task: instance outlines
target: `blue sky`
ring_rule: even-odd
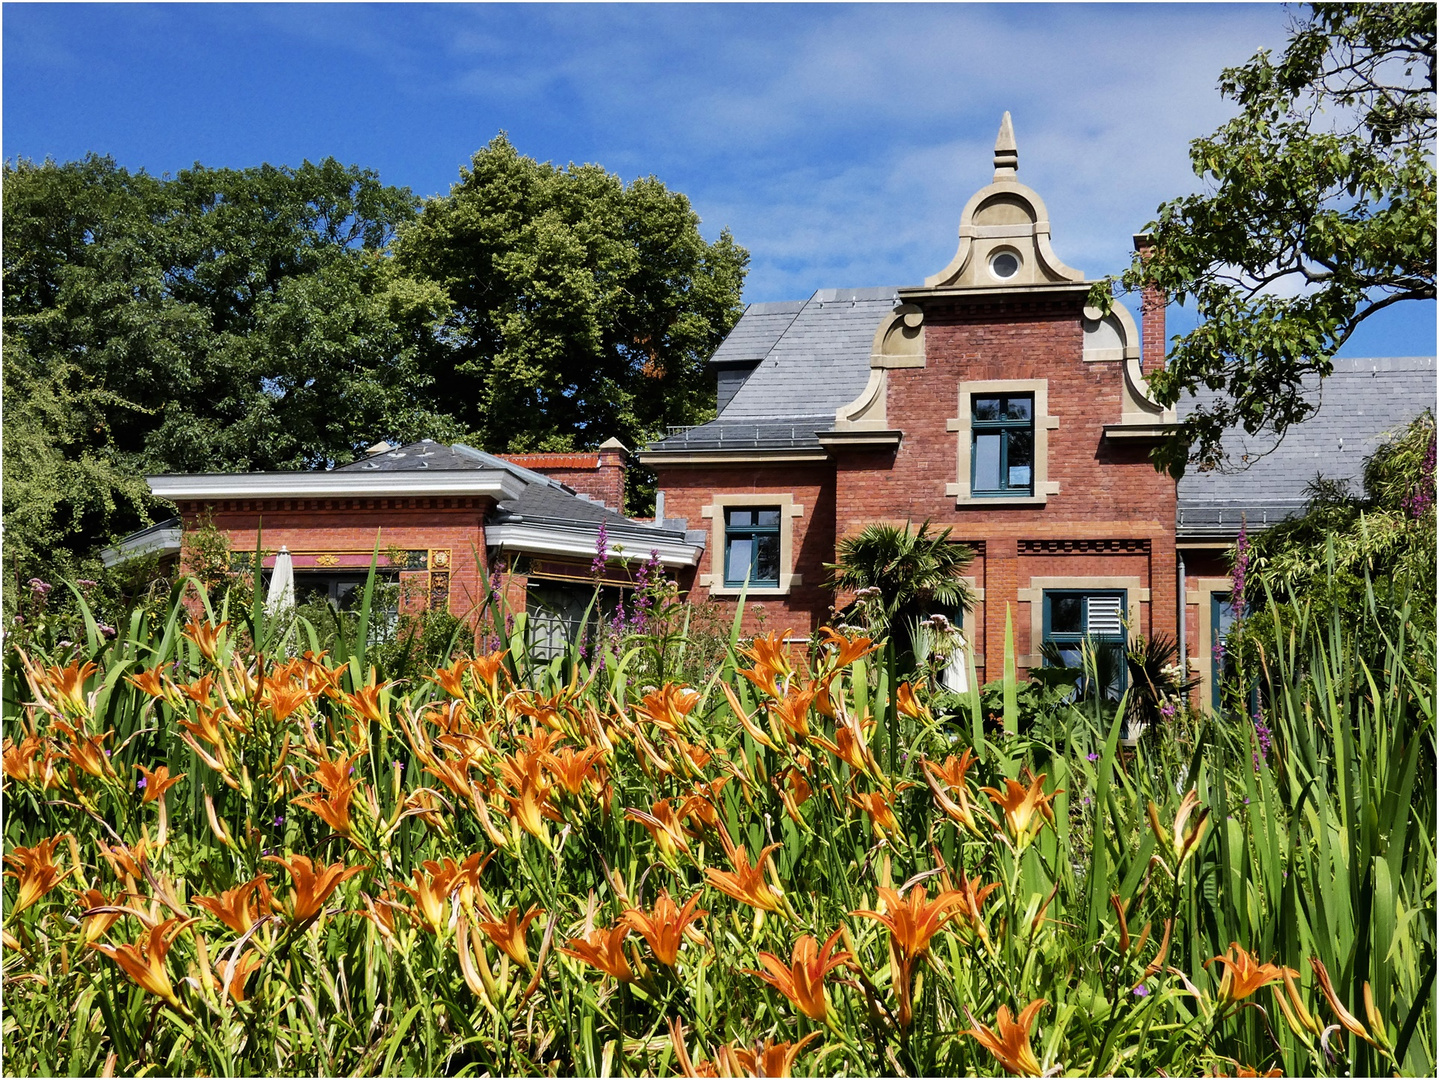
[[[1020,153],[1020,177],[1047,200],[1058,257],[1094,278],[1124,268],[1132,240],[1164,199],[1194,190],[1186,146],[1231,115],[1215,88],[1220,70],[1285,41],[1286,8],[1274,4],[534,5],[5,4],[3,8],[3,155],[69,161],[92,150],[159,175],[199,163],[238,167],[336,156],[425,196],[445,193],[471,155],[503,128],[520,151],[541,160],[597,162],[627,179],[652,174],[690,197],[710,239],[726,226],[752,255],[747,301],[801,298],[822,287],[918,284],[952,257],[960,208],[992,175],[990,154],[1002,111],[1012,112]],[[1362,327],[1344,351],[1348,355],[1433,354],[1435,306],[1402,304]],[[1170,308],[1171,333],[1192,325],[1182,312]]]

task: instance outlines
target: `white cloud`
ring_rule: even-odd
[[[588,157],[657,174],[692,197],[711,235],[727,224],[753,255],[750,296],[799,295],[827,285],[914,282],[948,262],[960,206],[990,175],[990,149],[1002,110],[1013,112],[1020,145],[1021,177],[1048,201],[1059,256],[1093,275],[1117,271],[1126,260],[1131,238],[1164,199],[1193,189],[1186,144],[1217,126],[1229,112],[1214,88],[1221,68],[1247,59],[1258,47],[1283,44],[1283,12],[1278,6],[917,6],[822,8],[540,8],[530,29],[542,39],[542,60],[482,12],[459,8],[447,49],[456,66],[446,85],[455,94],[509,104],[519,114],[559,94],[585,131]]]

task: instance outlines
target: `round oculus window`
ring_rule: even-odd
[[[1013,277],[1017,274],[1021,264],[1018,255],[1009,251],[1003,251],[994,255],[990,260],[990,270],[997,279],[1006,280]]]

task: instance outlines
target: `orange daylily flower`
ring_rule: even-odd
[[[610,751],[601,746],[592,746],[580,751],[566,745],[556,753],[546,753],[542,755],[543,764],[555,777],[561,787],[571,796],[579,796],[583,791],[587,780],[599,785],[603,780],[600,763]]]
[[[191,620],[182,632],[184,636],[194,642],[202,655],[213,663],[216,659],[220,644],[220,635],[229,624],[228,620],[217,625],[210,623]]]
[[[73,661],[64,668],[53,666],[42,668],[35,666],[25,654],[21,652],[20,657],[26,673],[27,680],[40,703],[48,712],[58,715],[82,716],[88,712],[88,704],[84,690],[84,686],[88,679],[99,670],[96,663],[88,661],[82,665],[78,661]]]
[[[559,820],[558,812],[549,804],[551,784],[537,779],[537,772],[534,777],[527,776],[518,787],[517,794],[501,793],[509,807],[510,817],[526,831],[549,847],[551,842],[545,818]]]
[[[682,907],[677,907],[666,889],[659,894],[650,914],[638,908],[629,908],[620,917],[620,921],[634,929],[646,939],[658,960],[669,967],[675,967],[679,951],[687,926],[709,913],[703,910],[694,910],[702,895],[699,891],[685,901]]]
[[[566,739],[566,735],[560,731],[536,728],[529,734],[517,732],[514,737],[523,749],[523,753],[517,752],[510,761],[516,763],[516,767],[529,774],[538,775],[537,769],[543,762],[544,757],[555,747]]]
[[[843,761],[857,772],[872,774],[877,772],[865,741],[865,732],[874,727],[874,721],[867,718],[861,721],[844,718],[836,724],[834,742],[818,736],[812,736],[811,741]]]
[[[959,887],[955,890],[960,896],[960,901],[956,906],[954,917],[966,927],[975,938],[988,945],[990,940],[988,930],[982,914],[983,906],[988,896],[999,887],[999,883],[994,882],[976,889],[975,883],[970,880],[961,867]]]
[[[247,933],[257,922],[272,910],[273,898],[267,885],[268,875],[262,873],[250,881],[226,890],[213,897],[199,895],[192,897],[192,902],[209,913],[229,928],[239,934]]]
[[[395,913],[410,914],[409,909],[397,903],[386,893],[375,899],[362,892],[361,900],[366,910],[356,913],[373,923],[380,935],[391,943],[395,943]]]
[[[809,688],[814,694],[812,708],[818,713],[831,720],[835,720],[843,703],[842,695],[837,697],[832,688],[833,682],[837,673],[833,672],[823,678],[810,680]]]
[[[488,853],[473,852],[458,864],[448,856],[436,863],[427,861],[425,866],[437,875],[445,874],[450,882],[449,893],[457,893],[461,903],[467,906],[472,902],[474,895],[480,888],[479,876],[497,852],[492,851]]]
[[[669,858],[679,852],[690,853],[688,835],[682,824],[681,819],[670,799],[662,799],[652,804],[652,812],[648,813],[639,810],[626,808],[625,818],[639,822],[649,831],[662,856]]]
[[[803,1014],[813,1020],[824,1023],[829,1015],[824,986],[825,975],[851,961],[851,954],[844,950],[833,952],[843,932],[838,928],[828,938],[821,949],[814,937],[807,934],[800,937],[793,947],[791,964],[787,965],[775,955],[762,951],[757,955],[765,971],[746,971],[763,979],[796,1005]]]
[[[779,683],[787,681],[792,672],[789,655],[785,643],[788,631],[777,631],[767,636],[755,636],[750,648],[739,647],[737,651],[755,664],[753,669],[740,669],[738,672],[776,700],[784,695]]]
[[[408,893],[415,902],[421,925],[431,933],[438,935],[444,930],[447,914],[447,900],[459,885],[460,869],[448,858],[445,865],[429,860],[412,870],[413,887],[397,882],[396,887]]]
[[[342,760],[330,759],[327,754],[331,748],[317,745],[317,752],[307,756],[314,768],[314,772],[305,779],[318,785],[327,792],[332,793],[346,784],[353,783],[354,765],[364,753],[358,750]]]
[[[987,835],[980,825],[980,818],[992,826],[993,822],[970,802],[966,774],[976,760],[972,749],[967,747],[961,756],[948,755],[943,765],[937,765],[927,759],[922,763],[928,785],[938,806],[955,822],[977,836]]]
[[[795,823],[801,822],[799,807],[803,806],[813,794],[813,790],[806,777],[799,768],[792,766],[773,777],[772,781],[778,792],[786,812]]]
[[[380,695],[382,690],[389,686],[389,683],[371,683],[352,693],[341,693],[340,700],[351,707],[365,719],[372,722],[380,722],[384,720]]]
[[[282,685],[268,681],[263,700],[264,705],[271,710],[276,722],[283,723],[298,710],[313,699],[315,693],[305,685]]]
[[[875,919],[889,929],[893,980],[899,1004],[898,1020],[901,1027],[907,1027],[912,1019],[911,981],[914,962],[928,951],[933,936],[955,913],[954,909],[965,902],[963,895],[955,890],[943,891],[932,902],[924,886],[911,887],[907,899],[901,899],[898,890],[882,887],[878,890],[886,911],[856,910],[851,914]]]
[[[869,637],[848,638],[828,626],[820,627],[819,633],[825,644],[832,647],[835,651],[826,657],[834,662],[835,668],[844,668],[872,652],[876,651],[878,647]]]
[[[1282,980],[1286,972],[1297,975],[1295,970],[1271,964],[1260,964],[1236,942],[1232,942],[1225,954],[1211,958],[1204,966],[1217,962],[1226,966],[1219,988],[1218,997],[1221,1003],[1228,1004],[1242,1000],[1263,986]]]
[[[289,915],[292,923],[301,924],[312,920],[321,914],[325,902],[338,886],[351,877],[364,872],[369,867],[361,866],[345,868],[343,863],[336,863],[319,869],[308,857],[295,854],[288,859],[273,855],[264,856],[264,860],[275,862],[285,867],[290,873],[293,887],[289,907]]]
[[[292,799],[290,804],[312,811],[336,833],[348,839],[352,834],[351,803],[355,791],[360,785],[359,780],[351,780],[332,787],[327,794],[308,793]]]
[[[705,875],[710,884],[721,892],[762,911],[779,912],[783,909],[782,899],[766,881],[764,871],[771,853],[781,846],[777,843],[763,847],[752,866],[744,844],[735,845],[722,828],[721,838],[734,872],[705,868]]]
[[[1316,957],[1311,957],[1309,963],[1319,981],[1322,994],[1342,1027],[1349,1032],[1376,1047],[1380,1045],[1371,1033],[1345,1006],[1339,999],[1335,991],[1329,974],[1324,964]],[[1367,1003],[1373,999],[1367,981],[1364,986],[1368,998]]]
[[[669,735],[669,749],[674,753],[666,755],[667,760],[676,760],[680,774],[686,777],[700,777],[713,758],[713,752],[705,747],[689,742],[679,735]]]
[[[609,929],[595,929],[585,938],[571,938],[561,952],[580,960],[624,982],[633,982],[637,977],[626,956],[623,946],[631,928],[628,924],[622,922]]]
[[[104,936],[109,930],[124,914],[121,910],[109,910],[86,914],[100,908],[115,909],[120,907],[120,902],[124,896],[123,892],[112,900],[105,897],[99,889],[78,890],[78,895],[83,907],[81,915],[84,943],[88,945]]]
[[[212,673],[208,673],[192,683],[177,684],[177,689],[183,697],[198,704],[209,704],[214,684],[214,677]]]
[[[545,697],[532,690],[518,691],[507,699],[515,713],[530,718],[536,723],[544,726],[558,733],[565,732],[565,719],[578,720],[578,714],[572,702],[572,693],[570,689],[562,689],[552,696]]]
[[[504,671],[503,662],[508,653],[508,649],[502,649],[482,657],[478,657],[470,661],[471,670],[478,683],[482,684],[492,702],[497,698],[499,678]]]
[[[636,719],[646,721],[669,733],[685,733],[688,729],[688,717],[700,700],[700,693],[690,688],[666,682],[663,687],[645,695],[640,705],[634,707]]]
[[[932,713],[928,707],[918,702],[914,695],[913,688],[910,683],[904,682],[898,688],[896,698],[896,706],[900,714],[916,719],[927,721],[932,720]]]
[[[855,910],[852,914],[872,918],[886,926],[902,955],[911,959],[918,958],[928,950],[933,936],[955,913],[952,909],[964,903],[965,898],[956,890],[944,890],[931,901],[924,886],[911,887],[907,898],[902,898],[896,889],[881,887],[879,893],[885,909],[883,913],[870,910]]]
[[[1028,789],[1013,779],[1005,779],[1006,790],[1002,795],[997,789],[985,787],[980,790],[1005,811],[1006,823],[1016,842],[1023,847],[1036,836],[1046,820],[1053,823],[1054,817],[1051,801],[1063,788],[1045,795],[1042,784],[1047,774],[1043,773],[1033,779]]]
[[[456,660],[449,668],[435,667],[428,678],[451,696],[458,699],[466,697],[462,679],[471,666],[470,660]]]
[[[699,836],[704,827],[717,828],[720,820],[717,805],[721,797],[722,789],[733,777],[723,776],[707,782],[695,784],[690,794],[686,796],[680,806],[678,813],[679,818],[686,823],[686,831],[692,836]]]
[[[821,1032],[812,1032],[794,1043],[787,1042],[775,1043],[768,1040],[751,1048],[739,1048],[729,1044],[722,1045],[715,1053],[714,1061],[693,1062],[685,1045],[683,1022],[673,1017],[668,1023],[680,1073],[686,1077],[791,1077],[793,1065],[798,1056],[809,1043],[820,1036]]]
[[[14,868],[3,872],[7,876],[15,876],[20,884],[18,896],[9,912],[13,916],[41,899],[67,876],[70,871],[64,871],[54,863],[53,858],[56,849],[63,840],[67,839],[67,834],[61,834],[41,841],[32,847],[14,847],[4,855],[4,861]]]
[[[137,881],[145,877],[143,868],[148,857],[149,841],[144,835],[131,849],[119,844],[112,846],[108,845],[102,840],[97,841],[98,851],[110,865],[117,878],[127,877]]]
[[[791,1078],[793,1064],[808,1043],[819,1037],[821,1033],[815,1030],[795,1042],[773,1042],[767,1039],[762,1046],[757,1045],[753,1048],[737,1047],[731,1044],[720,1047],[716,1054],[721,1075],[733,1077],[772,1077]]]
[[[851,796],[849,800],[853,805],[863,810],[868,816],[875,831],[881,839],[890,839],[900,832],[900,825],[894,813],[892,802],[892,792],[889,796],[879,792],[869,792]]]
[[[998,1033],[979,1023],[966,1008],[966,1013],[974,1027],[961,1033],[972,1037],[994,1056],[997,1062],[1013,1075],[1032,1077],[1041,1077],[1044,1071],[1030,1044],[1030,1033],[1037,1013],[1047,1003],[1045,999],[1038,999],[1028,1004],[1020,1013],[1017,1020],[1013,1018],[1008,1006],[1001,1005],[998,1011],[996,1025]]]
[[[809,711],[816,692],[814,688],[793,689],[781,700],[769,704],[769,714],[772,720],[778,720],[781,726],[777,730],[782,733],[787,742],[793,743],[800,739],[808,739],[810,734],[808,722]]]
[[[181,774],[173,777],[169,776],[169,770],[167,765],[160,765],[153,771],[142,765],[135,766],[142,774],[145,781],[144,794],[142,798],[142,803],[150,803],[160,799],[167,790],[185,778],[188,774]]]
[[[477,926],[492,942],[526,970],[530,970],[532,966],[526,942],[526,930],[532,921],[546,913],[537,906],[532,906],[524,915],[520,917],[518,907],[513,908],[505,917],[503,922],[492,921],[478,922]]]
[[[126,677],[126,681],[152,697],[159,698],[166,696],[166,689],[162,671],[167,665],[163,662],[151,668]]]
[[[100,779],[118,779],[103,744],[115,734],[112,728],[100,735],[92,735],[76,730],[63,720],[54,723],[54,730],[70,742],[63,755],[74,765],[86,773]],[[72,771],[72,783],[75,778]]]
[[[172,918],[154,926],[135,943],[116,946],[93,943],[89,947],[111,958],[130,979],[146,991],[176,1006],[181,1005],[164,965],[165,957],[178,934],[197,920]]]
[[[217,960],[212,975],[216,989],[223,990],[228,982],[229,995],[238,1003],[246,1002],[245,985],[249,977],[264,959],[263,953],[256,949],[249,949],[237,960],[233,958]]]
[[[55,766],[57,755],[52,744],[34,732],[24,736],[18,745],[7,736],[0,745],[3,750],[3,768],[5,775],[19,782],[38,784],[42,790],[59,786],[60,778]]]

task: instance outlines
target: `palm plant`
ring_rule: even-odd
[[[932,534],[928,519],[917,530],[878,522],[837,543],[838,563],[825,565],[832,575],[831,583],[836,590],[870,591],[872,629],[896,638],[904,627],[910,659],[904,667],[916,667],[913,657],[923,650],[921,625],[938,610],[953,616],[974,606],[974,592],[961,576],[973,561],[973,551],[964,545],[950,541],[951,528]]]
[[[950,541],[951,528],[931,534],[928,519],[917,530],[879,522],[837,543],[838,563],[826,564],[836,589],[848,590],[877,589],[881,619],[890,627],[913,615],[927,615],[931,606],[968,609],[974,604],[974,593],[961,576],[973,561],[973,551],[964,545]]]

